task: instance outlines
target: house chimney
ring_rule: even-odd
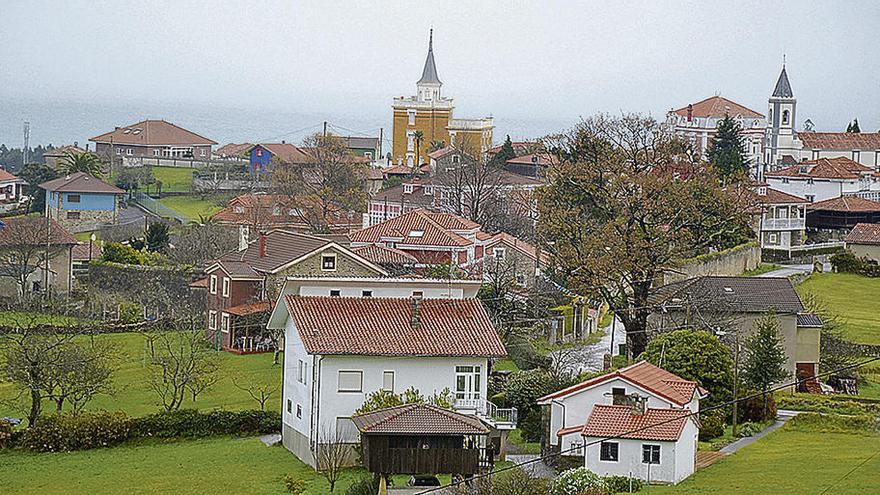
[[[688,122],[692,122],[693,120],[693,105],[691,104],[689,104],[687,108],[687,120]]]
[[[422,295],[415,294],[411,296],[411,325],[413,329],[417,329],[421,328],[421,317]]]
[[[238,250],[243,251],[247,249],[249,242],[249,227],[246,225],[239,225],[239,243]]]
[[[286,144],[286,141],[285,140],[281,140],[281,144]]]
[[[646,410],[646,403],[647,399],[646,397],[642,397],[636,394],[632,394],[629,398],[630,407],[633,415],[637,416],[641,416],[645,414]]]
[[[259,257],[262,257],[261,258],[266,256],[266,234],[262,233],[260,233],[259,238]]]

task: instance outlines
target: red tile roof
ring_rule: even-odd
[[[22,179],[20,179],[14,175],[3,169],[0,169],[0,182],[7,182],[18,181]]]
[[[537,249],[535,246],[512,235],[504,232],[500,232],[491,237],[484,245],[487,250],[498,244],[503,244],[508,247],[518,250],[533,260],[537,259]],[[541,258],[542,262],[549,262],[549,255],[545,252],[541,252]]]
[[[540,398],[537,402],[541,402],[570,395],[584,389],[615,378],[623,378],[678,405],[684,405],[691,401],[696,390],[703,394],[707,393],[704,389],[700,388],[697,382],[684,379],[646,361],[641,361],[627,367],[591,379]]]
[[[828,132],[799,132],[798,137],[805,149],[846,150],[880,150],[880,133],[852,133],[838,132],[834,133]]]
[[[846,157],[839,157],[837,158],[822,158],[815,160],[804,161],[790,167],[785,168],[781,170],[772,172],[768,172],[764,175],[769,178],[776,177],[796,177],[830,179],[858,179],[862,174],[869,173],[873,173],[873,169],[860,164]]]
[[[262,143],[254,146],[259,146],[269,151],[273,156],[283,163],[294,164],[312,163],[314,160],[312,156],[302,149],[290,143]]]
[[[351,243],[378,243],[390,238],[399,240],[399,244],[420,246],[465,247],[471,245],[471,241],[453,232],[451,227],[467,225],[470,221],[448,214],[431,213],[423,209],[418,209],[350,234]],[[454,217],[459,220],[455,220],[448,217]]]
[[[427,404],[409,404],[383,409],[351,417],[355,425],[362,434],[447,435],[461,435],[486,434],[490,431],[479,419],[472,415],[466,415]]]
[[[734,118],[738,116],[745,118],[763,118],[764,115],[726,98],[716,95],[700,101],[696,103],[692,104],[692,114],[694,117],[709,118],[723,118],[728,114]],[[688,105],[673,111],[677,114],[686,117],[688,112]]]
[[[410,299],[400,298],[302,297],[289,295],[285,298],[287,309],[309,354],[355,355],[499,357],[507,354],[486,310],[478,299],[421,299],[419,326],[412,325],[413,303]]]
[[[451,146],[447,146],[445,147],[429,153],[427,156],[432,159],[439,159],[457,150]]]
[[[147,146],[172,145],[213,145],[218,143],[193,132],[163,120],[145,120],[129,126],[119,127],[114,130],[88,139],[91,141],[101,143],[108,143],[112,140],[114,144],[127,144]]]
[[[80,242],[72,249],[72,258],[74,261],[97,260],[101,259],[103,252],[102,245],[98,242]],[[90,254],[90,243],[91,245],[91,257]]]
[[[826,211],[847,212],[853,213],[860,212],[880,212],[880,202],[873,201],[854,196],[842,196],[830,199],[810,204],[807,208],[809,212],[820,210]]]
[[[260,301],[260,302],[237,305],[223,310],[227,313],[241,317],[259,313],[268,312],[271,308],[270,302],[266,301]]]
[[[243,143],[239,144],[233,143],[229,143],[213,151],[215,152],[213,153],[220,156],[241,157],[247,156],[247,152],[255,145],[251,143]]]
[[[93,193],[114,194],[124,194],[123,190],[111,185],[84,172],[77,172],[42,183],[39,187],[48,191],[71,192]]]
[[[588,437],[637,439],[655,441],[677,441],[680,437],[686,423],[691,415],[691,411],[687,409],[661,409],[647,408],[644,414],[634,414],[631,406],[619,405],[596,404],[582,430],[582,435]]]
[[[310,225],[303,213],[313,212],[317,213],[320,209],[306,197],[296,197],[283,195],[261,194],[245,194],[230,200],[227,207],[213,215],[213,219],[221,223],[240,225],[257,225],[261,228],[267,228],[288,227],[300,229],[311,229]],[[361,216],[351,215],[337,207],[331,206],[325,220],[328,225],[346,230],[361,225]],[[240,213],[235,210],[242,209]]]
[[[380,264],[405,265],[418,263],[417,258],[401,250],[380,245],[374,244],[359,246],[351,248],[352,251],[362,257],[374,263]]]
[[[757,196],[762,203],[769,204],[806,204],[810,202],[806,199],[771,188],[767,187],[765,195],[756,194]]]
[[[516,157],[509,160],[505,163],[511,164],[548,166],[560,163],[557,157],[548,153],[538,153],[536,154],[529,154]]]
[[[858,223],[849,233],[845,239],[847,243],[874,245],[880,245],[880,224]]]
[[[69,245],[73,246],[79,243],[74,236],[54,220],[43,217],[9,217],[0,219],[0,246],[22,246],[38,244],[46,245],[47,233],[50,245]]]

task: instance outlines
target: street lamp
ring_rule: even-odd
[[[93,242],[97,239],[96,234],[92,232],[89,238],[89,261],[91,264],[92,258],[92,254]]]

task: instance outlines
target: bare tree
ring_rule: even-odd
[[[319,438],[317,449],[316,458],[318,470],[328,482],[331,494],[334,490],[335,486],[341,475],[344,468],[350,465],[353,459],[353,450],[351,445],[340,438],[338,432],[333,428],[325,426],[321,431]]]
[[[503,193],[501,186],[502,169],[493,163],[487,162],[482,154],[463,143],[454,153],[453,157],[458,157],[458,162],[445,166],[445,170],[438,170],[434,180],[443,190],[444,201],[443,207],[449,211],[478,223],[482,224],[487,214],[488,205],[494,200],[496,196]]]
[[[75,239],[53,220],[46,218],[22,217],[5,219],[0,230],[0,275],[12,278],[18,286],[19,298],[25,298],[29,292],[28,287],[31,276],[39,269],[44,270],[51,269],[51,260],[57,255],[75,243]]]
[[[160,403],[168,412],[180,408],[188,391],[192,396],[194,402],[200,393],[206,390],[216,383],[219,366],[213,353],[200,330],[185,329],[180,331],[166,332],[154,334],[155,338],[150,349],[150,363],[151,367],[150,388],[158,395]]]
[[[265,405],[279,389],[280,383],[268,383],[257,376],[238,375],[232,377],[232,381],[235,387],[245,392],[259,404],[261,411],[265,410]]]
[[[49,372],[50,379],[54,384],[48,398],[56,403],[56,412],[61,412],[65,401],[70,405],[74,414],[80,412],[86,404],[92,400],[98,394],[113,394],[112,377],[115,370],[114,361],[116,354],[116,347],[105,340],[99,340],[91,337],[72,342],[63,348],[61,355]]]
[[[216,259],[226,253],[235,249],[238,241],[236,229],[209,222],[189,225],[181,232],[169,254],[169,259],[176,264],[187,264],[195,266],[199,266],[207,261]]]

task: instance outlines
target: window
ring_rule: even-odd
[[[235,214],[243,214],[245,211],[244,207],[242,206],[236,205],[233,209]]]
[[[230,293],[230,280],[227,276],[223,278],[222,287],[222,296],[225,297],[229,297]]]
[[[362,297],[367,298],[369,298],[373,296],[373,291],[371,290],[363,290],[362,293]]]
[[[154,150],[153,151],[153,155],[156,157],[160,156],[160,150],[156,149]]]
[[[298,360],[298,381],[301,383],[305,384],[306,382],[306,369],[305,362],[302,360]]]
[[[413,291],[412,293],[412,297],[415,298],[422,298],[423,296],[423,291]]]
[[[787,125],[789,122],[789,118],[790,114],[788,110],[784,110],[782,114],[782,123],[783,125]]]
[[[571,450],[572,454],[577,455],[583,455],[583,442],[573,441],[571,445]]]
[[[393,392],[394,388],[395,372],[393,371],[383,371],[383,384],[382,389],[389,392]]]
[[[498,248],[494,248],[493,253],[494,258],[498,261],[502,261],[505,259],[506,253],[506,249],[501,247],[496,247]]]
[[[262,148],[257,148],[255,151],[255,155],[258,157],[262,157],[263,155],[262,151],[263,152]]]
[[[369,160],[372,161],[372,153],[370,152],[364,152],[363,156]]]
[[[413,191],[413,185],[411,184],[404,184],[404,193],[409,194],[411,194]]]
[[[210,274],[209,285],[209,290],[211,294],[217,294],[217,276],[213,274],[211,276]]]
[[[200,149],[200,156],[204,157],[205,155],[206,157],[206,150],[204,149]]]
[[[424,230],[412,230],[408,233],[410,237],[420,238],[424,236]]]
[[[226,333],[228,333],[230,329],[230,318],[229,314],[225,313],[222,313],[221,324],[221,332]]]
[[[350,417],[336,417],[336,441],[342,443],[356,443],[358,440],[358,431]]]
[[[806,183],[810,185],[814,184],[814,179],[812,178],[807,178]]]
[[[117,147],[116,152],[117,155],[121,155],[122,153],[122,149]]]
[[[302,408],[300,404],[297,404],[296,409],[296,417],[299,419],[303,418],[302,417]]]
[[[77,194],[69,194],[67,197],[67,201],[70,203],[80,203],[81,201],[81,195]]]
[[[292,411],[292,401],[291,399],[287,399],[286,405],[286,409],[288,413],[291,413]]]
[[[481,366],[456,366],[456,400],[479,400],[481,397]]]
[[[66,218],[70,220],[79,220],[81,217],[80,212],[76,211],[68,211],[66,215]]]
[[[521,286],[525,286],[526,284],[526,278],[524,274],[520,273],[515,275],[515,279],[516,277],[516,283]]]
[[[209,310],[209,316],[208,323],[209,329],[214,330],[216,329],[217,321],[217,312],[213,310]]]
[[[642,463],[647,464],[660,464],[660,445],[656,445],[642,444]]]
[[[338,392],[362,392],[363,371],[344,371],[340,370],[338,373]]]
[[[616,442],[601,442],[600,449],[600,461],[617,462],[619,459],[619,444]]]
[[[337,258],[336,254],[322,254],[321,263],[321,267],[322,271],[336,271],[336,264]]]
[[[805,198],[806,199],[811,203],[815,202],[815,195],[806,195]]]
[[[625,388],[614,387],[612,390],[612,405],[626,405],[626,392]]]
[[[776,244],[777,242],[777,234],[775,233],[770,233],[768,237],[768,243],[772,244]]]
[[[853,150],[851,153],[851,159],[856,162],[859,162],[860,158],[860,151],[856,150]]]
[[[411,152],[415,150],[415,138],[413,133],[409,132],[407,135],[407,151]]]
[[[133,150],[130,148],[128,148],[126,154],[130,156],[133,154]]]
[[[433,186],[427,185],[426,184],[423,188],[425,196],[426,195],[432,195],[434,194],[434,190]]]
[[[783,178],[782,181],[783,184],[787,184],[789,183],[789,179],[787,178]]]
[[[332,297],[340,297],[341,295],[341,290],[330,290],[329,294],[331,298]]]
[[[408,125],[413,125],[415,124],[416,116],[416,111],[414,110],[409,110],[407,111],[408,119]]]

